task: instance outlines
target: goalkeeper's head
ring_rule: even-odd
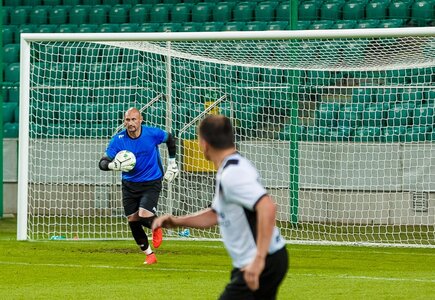
[[[125,113],[124,118],[124,125],[130,137],[136,137],[140,136],[141,130],[141,124],[143,120],[143,118],[140,112],[137,108],[133,107],[128,109]]]
[[[205,157],[209,160],[213,160],[214,153],[231,152],[235,151],[234,133],[232,125],[230,119],[222,115],[208,115],[203,119],[198,128],[199,138],[200,147],[204,153]]]

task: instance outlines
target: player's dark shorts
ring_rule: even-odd
[[[280,250],[279,250],[273,254],[267,256],[265,268],[260,277],[260,288],[254,292],[248,288],[243,277],[243,273],[238,268],[234,268],[231,273],[231,282],[226,287],[219,299],[222,300],[241,300],[239,299],[248,300],[269,300],[276,299],[279,285],[285,277],[289,266],[288,259],[288,254],[286,248],[284,247]]]
[[[162,180],[160,179],[152,181],[144,182],[134,182],[122,181],[122,190],[124,211],[126,216],[131,215],[135,213],[141,208],[142,208],[156,214],[157,206],[160,193],[162,189]]]

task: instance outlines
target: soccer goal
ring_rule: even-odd
[[[215,169],[201,156],[197,143],[196,125],[205,115],[219,113],[230,117],[234,124],[238,151],[252,161],[260,171],[265,186],[278,204],[277,224],[288,242],[313,243],[338,243],[435,247],[435,241],[435,28],[401,28],[391,29],[186,33],[37,34],[22,34],[20,104],[18,239],[40,240],[60,237],[67,239],[118,239],[131,238],[121,205],[120,174],[99,171],[98,162],[111,135],[120,128],[124,111],[132,105],[142,110],[145,124],[170,130],[177,138],[180,176],[171,186],[165,183],[159,204],[159,213],[185,214],[208,207],[213,199]],[[208,239],[219,239],[218,229],[185,231],[181,229],[165,232],[168,237]],[[162,155],[165,161],[167,155],[163,146]]]

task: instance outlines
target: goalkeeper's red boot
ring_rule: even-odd
[[[153,230],[152,235],[152,240],[153,246],[154,248],[158,248],[161,245],[163,237],[163,232],[161,228],[156,228],[158,229]]]
[[[147,255],[145,260],[144,263],[144,264],[149,265],[157,263],[156,255],[154,253],[150,253],[152,254]]]

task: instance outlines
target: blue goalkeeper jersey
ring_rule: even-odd
[[[106,154],[112,161],[120,150],[128,150],[136,155],[136,164],[133,170],[129,172],[122,172],[122,179],[131,182],[143,182],[161,179],[163,176],[163,169],[158,145],[167,141],[168,133],[161,129],[142,125],[141,135],[137,138],[131,138],[125,129],[113,136],[106,150]]]

